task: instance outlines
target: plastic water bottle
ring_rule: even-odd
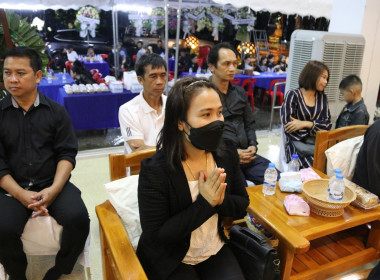
[[[337,174],[341,174],[342,173],[341,169],[336,168],[335,170],[334,168],[334,175],[330,178],[334,178],[335,179]]]
[[[275,164],[273,163],[269,163],[269,165],[264,174],[264,182],[262,191],[263,191],[264,196],[269,195],[274,195],[275,193],[275,189],[276,185],[277,177],[278,176],[277,171],[275,168]]]
[[[52,83],[52,79],[53,80],[51,71],[49,68],[47,75],[47,80],[49,84]]]
[[[66,68],[63,69],[62,82],[65,83],[66,83]]]
[[[341,201],[343,198],[345,187],[345,185],[343,179],[343,175],[341,174],[337,174],[335,179],[332,181],[331,186],[329,183],[329,188],[328,195],[329,199],[333,201]]]
[[[193,70],[191,66],[189,69],[189,74],[192,74],[193,72]]]
[[[337,169],[339,168],[335,169],[334,170],[334,175],[330,177],[329,181],[328,190],[329,193],[330,189],[330,184],[331,186],[333,182],[336,178],[336,175],[339,174],[341,174],[341,169]]]
[[[298,159],[299,161],[299,158],[297,154],[292,154],[292,159],[289,164],[288,167],[288,171],[291,172],[298,172],[300,168],[300,165]]]

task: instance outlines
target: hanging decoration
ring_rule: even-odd
[[[150,34],[154,34],[158,32],[157,31],[164,27],[165,23],[165,16],[164,18],[165,13],[164,9],[159,7],[158,8],[154,8],[152,11],[150,19],[151,23],[151,25]]]
[[[214,41],[218,41],[219,39],[219,31],[223,31],[225,27],[223,21],[223,19],[224,11],[220,8],[212,6],[208,9],[208,13],[209,13],[212,19],[212,25],[213,29],[212,36],[214,37]]]
[[[80,8],[78,12],[77,12],[75,24],[77,28],[80,32],[80,36],[84,38],[84,36],[88,38],[88,34],[95,38],[95,33],[97,25],[100,23],[98,10],[93,6],[89,5],[83,6],[85,7]]]
[[[219,39],[218,34],[219,36],[219,31],[223,31],[224,27],[223,19],[224,13],[222,9],[217,7],[212,6],[207,8],[200,7],[192,10],[186,14],[188,19],[186,28],[186,31],[191,28],[193,34],[194,32],[195,23],[197,27],[196,31],[199,32],[206,28],[208,31],[212,32],[212,35],[216,41]]]
[[[147,14],[131,13],[128,16],[128,17],[131,22],[131,23],[135,28],[135,36],[139,37],[143,35],[146,36],[148,36],[149,32],[150,29],[151,31],[152,24],[151,19],[150,21],[151,16]]]
[[[185,39],[190,33],[190,28],[191,28],[189,16],[189,10],[187,9],[182,9],[182,27],[183,34],[184,32],[183,39]]]
[[[172,35],[176,34],[177,28],[177,13],[176,9],[172,8],[169,8],[168,13],[168,30],[171,35]]]
[[[237,30],[236,36],[236,40],[239,40],[243,42],[247,42],[250,41],[250,33],[253,29],[254,31],[254,26],[256,18],[254,15],[253,11],[248,7],[244,7],[242,8],[237,10],[235,14],[235,18],[227,13],[224,14],[224,17],[230,20],[233,25],[235,25],[235,29]]]

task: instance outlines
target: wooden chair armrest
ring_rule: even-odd
[[[99,222],[99,226],[101,241],[103,265],[103,274],[105,280],[118,279],[141,280],[148,279],[129,240],[120,218],[111,203],[108,200],[101,204],[95,207],[96,212]]]

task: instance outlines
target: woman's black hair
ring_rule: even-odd
[[[30,62],[30,66],[33,70],[34,74],[35,73],[40,70],[42,70],[42,61],[40,56],[38,52],[33,49],[25,47],[15,47],[13,48],[8,50],[4,53],[3,57],[4,61],[7,57],[23,57],[29,58]]]
[[[175,169],[181,162],[187,158],[187,155],[184,148],[183,139],[183,132],[178,129],[179,121],[187,121],[187,113],[193,98],[201,92],[200,90],[206,88],[215,90],[218,94],[220,96],[218,89],[207,79],[201,79],[193,77],[185,77],[177,82],[170,90],[166,103],[165,118],[163,127],[158,136],[157,146],[157,150],[161,149],[165,153],[171,168]]]
[[[316,84],[320,76],[325,69],[328,73],[328,77],[327,81],[328,81],[330,74],[328,66],[323,63],[323,62],[315,60],[310,60],[306,65],[301,72],[299,78],[299,86],[300,88],[304,88],[306,90],[316,90]]]
[[[266,56],[262,56],[259,61],[259,65],[262,66],[265,59],[267,59],[268,62],[268,57]]]
[[[84,80],[91,81],[93,82],[91,83],[96,83],[93,78],[93,76],[89,70],[85,67],[83,63],[77,60],[75,62],[74,60],[73,66],[71,70],[74,73],[81,75]]]

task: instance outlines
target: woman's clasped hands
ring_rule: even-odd
[[[200,171],[199,181],[198,179],[199,187],[199,191],[202,196],[209,202],[212,207],[223,204],[225,194],[225,190],[227,185],[225,182],[226,175],[223,168],[215,168],[208,177],[205,171]]]

